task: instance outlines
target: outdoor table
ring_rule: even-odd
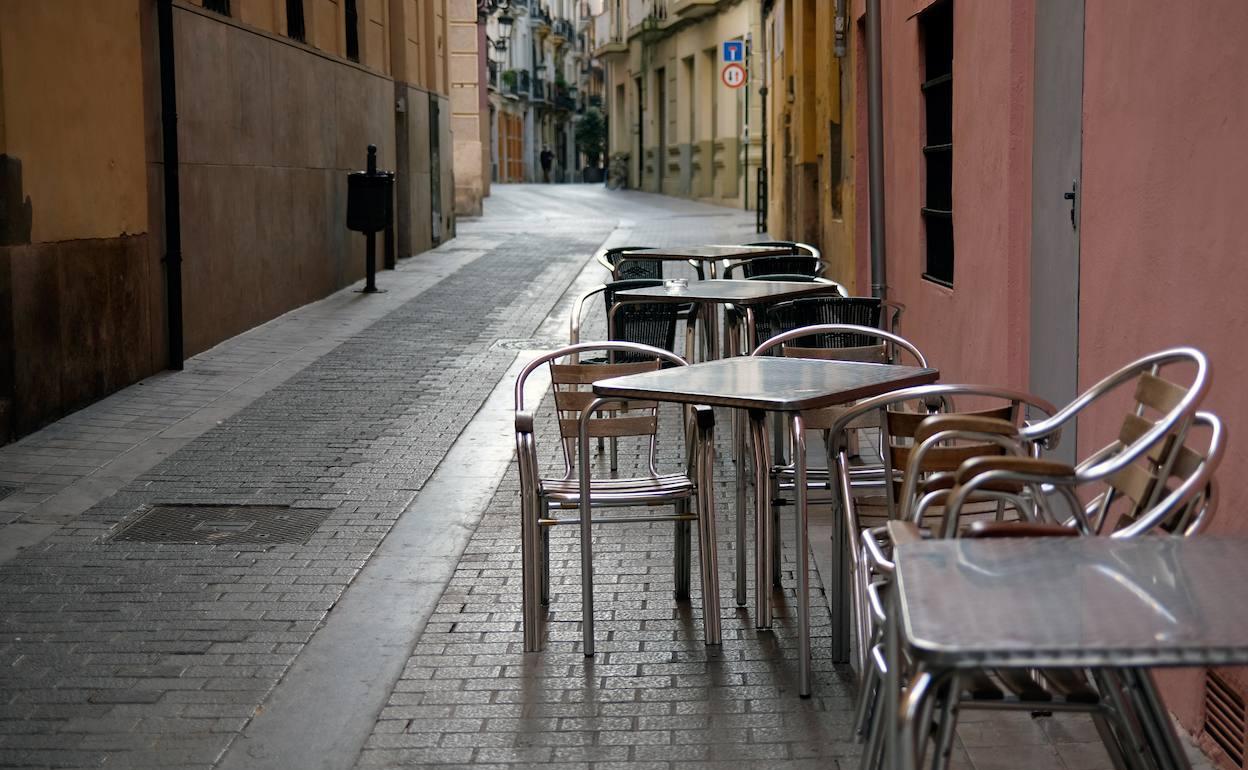
[[[893,650],[903,644],[917,665],[901,716],[923,713],[926,701],[964,670],[1019,668],[1070,668],[1106,671],[1120,677],[1143,724],[1147,746],[1162,768],[1188,768],[1188,763],[1146,667],[1234,665],[1248,663],[1248,595],[1229,588],[1248,584],[1248,539],[1149,537],[1126,540],[1103,537],[981,540],[945,539],[898,545],[895,556],[896,592],[893,600],[899,636],[888,641]],[[888,737],[901,745],[890,747],[902,767],[913,767],[917,724],[902,717],[900,730],[888,730]],[[890,701],[898,693],[894,679],[887,688]]]
[[[772,541],[773,537],[769,489],[770,464],[765,416],[768,411],[788,414],[795,446],[797,592],[800,654],[799,667],[801,695],[810,695],[810,671],[807,476],[802,410],[816,409],[871,397],[906,387],[936,382],[940,373],[934,369],[895,365],[776,357],[744,357],[729,358],[597,381],[592,388],[599,397],[621,397],[678,403],[728,407],[747,411],[752,432],[756,491],[755,564],[756,628],[771,629]],[[746,604],[744,557],[745,547],[744,476],[738,472],[736,599],[738,606]],[[842,632],[848,634],[848,611],[840,613]],[[744,469],[744,457],[737,457],[737,468]],[[840,597],[846,611],[846,593]]]

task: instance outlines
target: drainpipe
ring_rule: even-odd
[[[181,247],[179,175],[174,48],[172,12],[172,0],[157,0],[157,16],[160,68],[161,114],[163,155],[165,262],[168,327],[168,368],[181,371],[184,362],[182,288],[182,251]]]
[[[866,9],[867,20],[868,115],[869,173],[869,219],[871,286],[872,296],[883,299],[887,298],[887,282],[886,269],[884,192],[881,39],[880,0],[867,0]]]

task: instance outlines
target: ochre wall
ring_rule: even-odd
[[[1032,0],[959,0],[955,7],[954,40],[953,194],[956,253],[953,289],[922,279],[925,263],[925,236],[920,210],[924,200],[922,62],[916,13],[929,5],[929,0],[881,3],[884,62],[883,104],[885,161],[887,274],[890,299],[906,304],[901,330],[941,371],[943,381],[1023,386],[1027,383],[1028,287],[1030,224],[1030,149],[1033,13]],[[865,182],[867,149],[865,88],[856,93],[861,129],[857,142],[861,220],[868,216]],[[860,240],[860,260],[865,258],[869,245],[865,237]],[[857,1],[855,19],[861,18],[863,2]],[[855,36],[864,28],[854,24]]]
[[[367,144],[377,144],[379,168],[394,168],[394,85],[388,78],[273,37],[263,35],[210,14],[179,7],[173,13],[178,54],[178,99],[183,223],[186,349],[188,356],[360,278],[364,271],[364,237],[345,229],[346,175],[365,166]]]
[[[153,287],[159,287],[163,272],[149,237],[145,131],[146,113],[140,15],[149,11],[141,0],[33,2],[26,0],[0,0],[0,152],[21,163],[21,199],[29,198],[31,213],[30,241],[0,248],[0,304],[7,316],[0,320],[0,438],[23,434],[163,366],[163,339],[151,335]]]
[[[1248,159],[1243,147],[1248,121],[1248,49],[1242,43],[1248,28],[1248,5],[1238,0],[1210,0],[1197,8],[1178,9],[1161,0],[1145,0],[1125,14],[1102,3],[1087,3],[1085,34],[1084,130],[1081,226],[1080,385],[1086,387],[1113,368],[1141,354],[1180,344],[1192,344],[1209,354],[1214,372],[1212,390],[1206,404],[1228,424],[1229,446],[1219,475],[1222,499],[1213,532],[1248,533],[1248,484],[1240,470],[1248,464],[1248,404],[1242,396],[1248,373],[1244,344],[1248,331],[1244,297],[1248,295],[1248,230],[1243,225]],[[1166,701],[1190,730],[1199,727],[1203,674],[1189,671],[1166,676]],[[1103,443],[1116,428],[1114,416],[1105,412],[1080,426],[1080,454]],[[1244,692],[1248,677],[1238,670],[1229,676]]]
[[[140,0],[30,2],[26,0],[0,0],[0,75],[3,79],[4,136],[0,141],[0,151],[22,160],[24,192],[32,198],[33,218],[32,242],[40,243],[82,238],[106,238],[146,232],[147,209],[139,15]]]

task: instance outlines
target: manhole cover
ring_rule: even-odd
[[[504,338],[494,342],[491,348],[512,351],[535,350],[553,350],[564,346],[568,343],[563,340],[558,340],[534,338]]]
[[[324,509],[302,509],[279,506],[179,505],[158,505],[149,509],[110,539],[117,541],[182,544],[302,544],[307,542],[331,511]]]
[[[3,499],[18,491],[18,487],[6,486],[0,486],[0,499]]]

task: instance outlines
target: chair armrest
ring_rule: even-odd
[[[983,456],[969,459],[960,466],[955,476],[957,485],[965,485],[981,475],[997,471],[1037,478],[1034,480],[1052,483],[1056,480],[1067,478],[1074,480],[1076,470],[1068,464],[1029,457],[1011,456]]]
[[[920,542],[924,539],[921,531],[917,525],[912,522],[897,520],[889,520],[886,525],[888,536],[894,547]]]
[[[1050,537],[1080,537],[1079,529],[1062,525],[1038,523],[1018,522],[999,522],[977,521],[971,524],[964,536],[969,538],[984,539]]]
[[[517,433],[522,433],[532,434],[534,431],[534,417],[532,413],[527,411],[517,411],[515,415],[515,429]]]

